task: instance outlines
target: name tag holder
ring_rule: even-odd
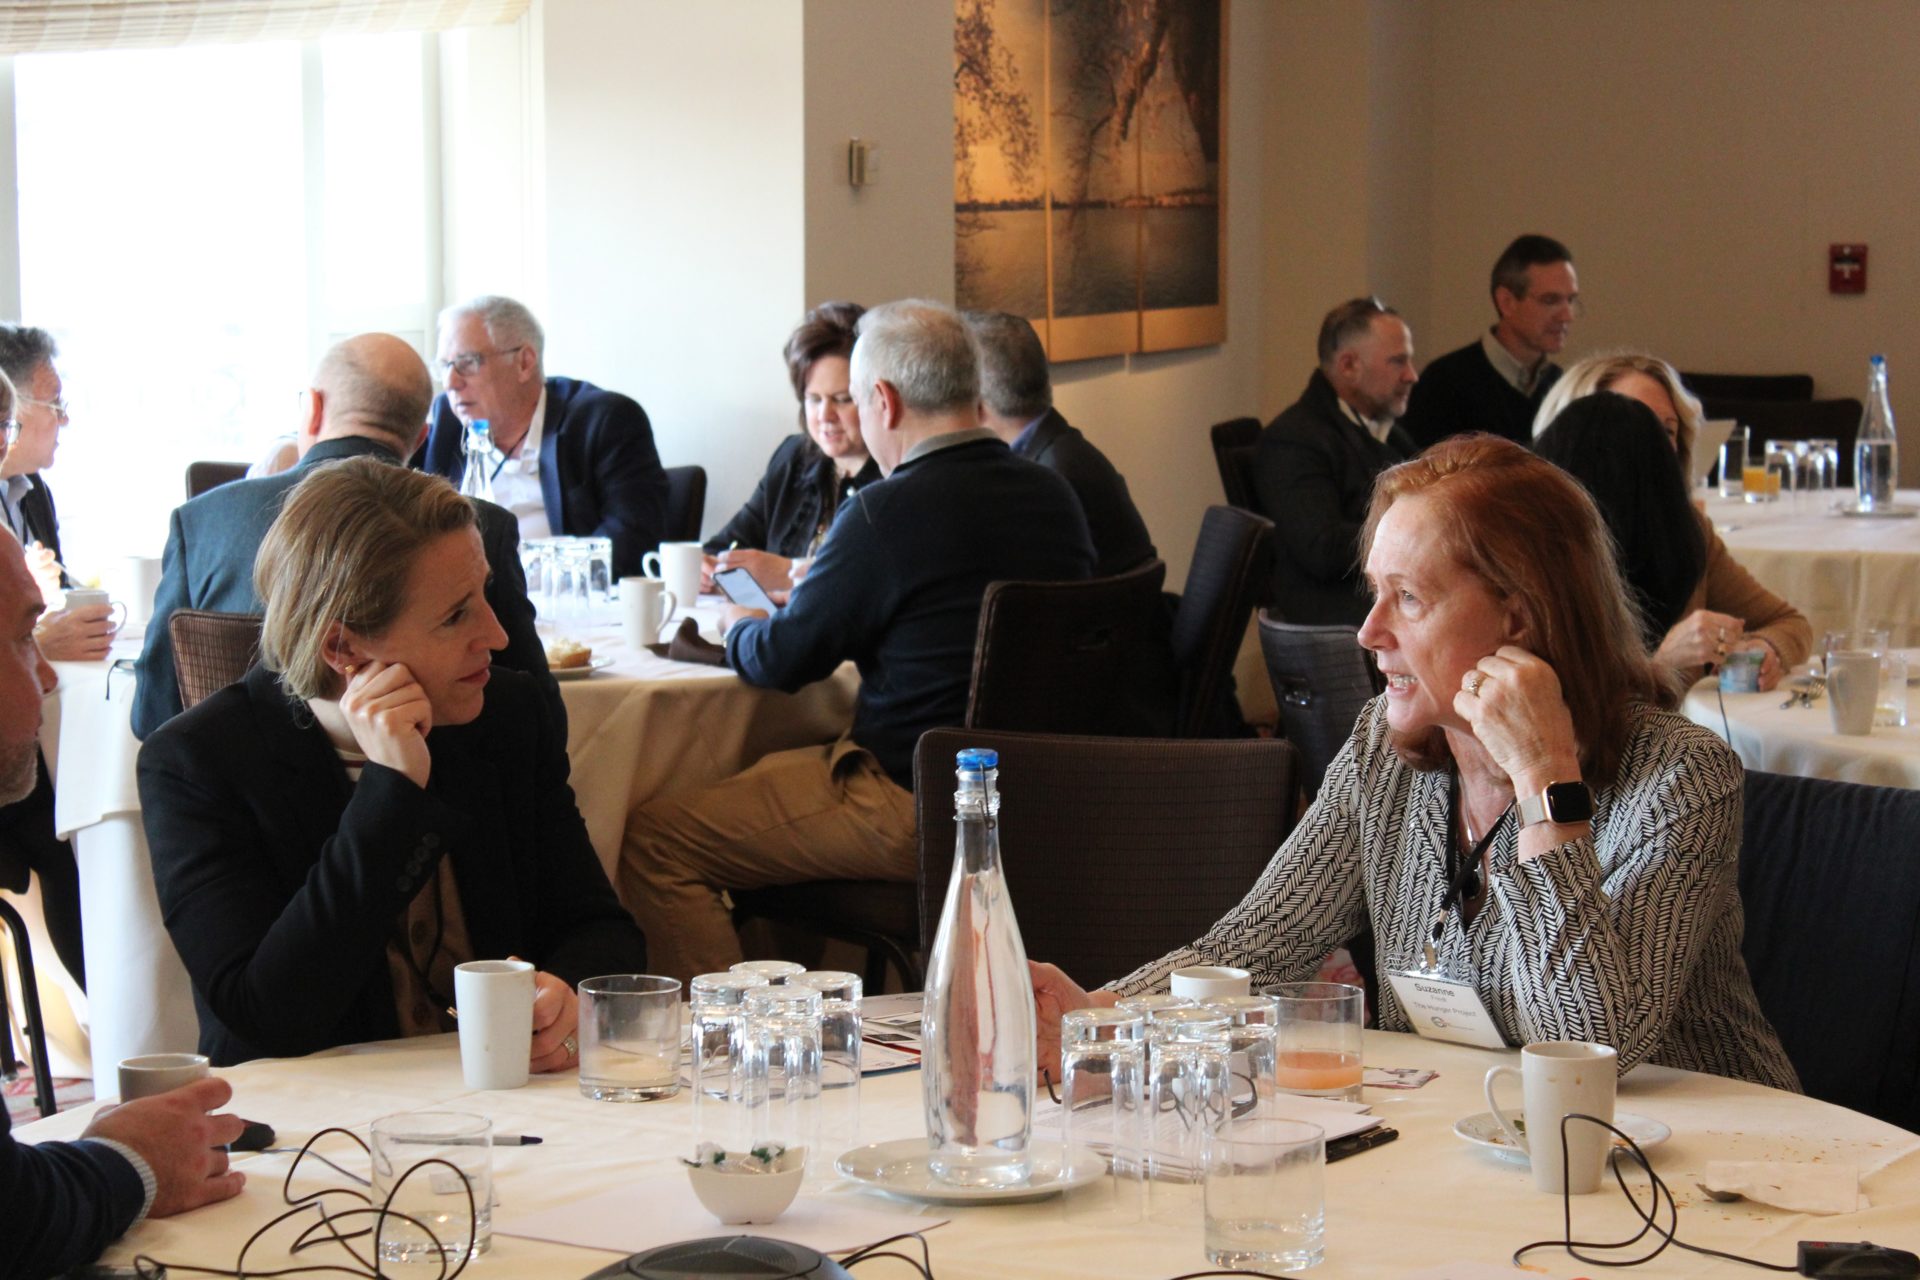
[[[1477,992],[1471,985],[1447,977],[1433,969],[1421,968],[1385,974],[1397,998],[1406,1011],[1412,1029],[1422,1037],[1488,1048],[1509,1048]]]

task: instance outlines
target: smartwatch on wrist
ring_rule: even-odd
[[[1551,782],[1537,794],[1519,797],[1517,802],[1522,828],[1547,821],[1558,824],[1575,824],[1591,820],[1594,809],[1591,789],[1582,781]]]

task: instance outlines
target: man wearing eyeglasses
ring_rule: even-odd
[[[68,418],[61,379],[55,365],[56,343],[44,329],[0,323],[0,372],[6,375],[7,406],[0,416],[17,424],[17,431],[0,467],[0,511],[8,528],[26,552],[26,562],[48,608],[33,630],[40,652],[53,661],[87,661],[105,658],[112,636],[109,605],[53,609],[68,581],[60,561],[59,529],[52,494],[40,472],[52,464],[60,433]],[[7,862],[30,869],[39,879],[48,932],[62,966],[85,988],[84,949],[78,875],[70,845],[55,834],[54,791],[43,761],[39,763],[30,793],[0,809],[0,849]]]
[[[1413,396],[1403,424],[1421,449],[1450,436],[1472,431],[1493,432],[1523,444],[1530,443],[1535,412],[1562,371],[1550,358],[1562,351],[1579,307],[1578,283],[1570,250],[1557,239],[1529,233],[1516,238],[1499,257],[1492,270],[1490,288],[1497,321],[1480,339],[1429,363]]]
[[[553,535],[602,536],[613,540],[613,571],[620,576],[639,576],[642,555],[658,546],[666,525],[667,483],[645,411],[631,398],[576,379],[544,376],[542,327],[524,305],[507,297],[483,296],[447,309],[440,316],[437,369],[447,389],[434,403],[428,439],[414,464],[460,484],[469,461],[464,446],[468,428],[480,421],[489,425],[486,439],[471,457],[487,471],[493,499],[518,517],[522,540]]]
[[[1275,523],[1274,583],[1270,603],[1289,624],[1358,626],[1369,607],[1360,586],[1358,545],[1375,478],[1384,470],[1413,456],[1417,448],[1398,424],[1418,383],[1410,328],[1393,309],[1372,296],[1343,302],[1324,317],[1317,343],[1318,364],[1300,397],[1264,429],[1253,456],[1252,478],[1259,510]]]

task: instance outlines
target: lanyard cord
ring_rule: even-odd
[[[1461,828],[1461,800],[1463,788],[1457,770],[1450,773],[1449,821],[1443,863],[1447,882],[1432,927],[1432,940],[1437,945],[1443,933],[1445,912],[1458,907],[1464,913],[1466,904],[1482,891],[1481,865],[1483,857],[1512,811],[1511,802],[1463,858],[1459,851],[1454,833]]]

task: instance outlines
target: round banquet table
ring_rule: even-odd
[[[283,1145],[296,1145],[322,1126],[359,1127],[385,1113],[440,1104],[485,1113],[500,1132],[537,1134],[545,1145],[495,1150],[496,1224],[493,1246],[469,1274],[577,1280],[621,1255],[508,1234],[515,1219],[599,1196],[597,1219],[618,1219],[623,1253],[666,1241],[732,1233],[698,1211],[674,1218],[649,1207],[647,1187],[680,1178],[676,1160],[691,1144],[689,1097],[627,1105],[584,1101],[572,1074],[536,1079],[519,1090],[474,1094],[463,1087],[454,1036],[360,1046],[296,1060],[256,1062],[220,1072],[236,1087],[232,1110],[275,1126]],[[1762,1086],[1645,1065],[1621,1081],[1619,1109],[1665,1122],[1674,1136],[1648,1154],[1679,1200],[1681,1239],[1790,1264],[1799,1239],[1862,1240],[1920,1250],[1920,1137],[1857,1113]],[[1453,1136],[1454,1121],[1482,1110],[1481,1079],[1489,1065],[1515,1062],[1516,1055],[1369,1031],[1365,1056],[1371,1066],[1433,1068],[1439,1077],[1415,1091],[1365,1090],[1374,1112],[1400,1131],[1400,1139],[1327,1167],[1326,1262],[1308,1274],[1324,1277],[1400,1277],[1459,1260],[1501,1265],[1520,1244],[1560,1235],[1561,1200],[1534,1190],[1527,1172]],[[1171,1220],[1093,1229],[1067,1216],[1059,1199],[1014,1205],[942,1207],[895,1200],[843,1183],[801,1196],[885,1215],[868,1233],[927,1229],[935,1275],[947,1280],[975,1277],[1168,1277],[1204,1268],[1196,1188],[1176,1187]],[[250,1179],[240,1198],[178,1218],[140,1224],[107,1256],[124,1262],[136,1249],[166,1261],[228,1266],[245,1237],[282,1209],[280,1190],[290,1156],[239,1156]],[[1856,1166],[1871,1209],[1817,1218],[1748,1202],[1712,1203],[1693,1188],[1705,1162],[1716,1159],[1846,1162]],[[924,1133],[919,1072],[867,1077],[863,1087],[862,1140],[879,1141]],[[1632,1235],[1633,1215],[1610,1180],[1603,1193],[1575,1198],[1574,1225],[1586,1240]],[[1654,1277],[1750,1275],[1751,1270],[1671,1249],[1634,1273]],[[76,1137],[88,1114],[77,1110],[16,1131],[27,1141]],[[1526,1260],[1554,1277],[1592,1273],[1563,1254],[1543,1249]],[[875,1261],[856,1270],[871,1280],[912,1275],[901,1263]],[[282,1235],[251,1260],[258,1267],[289,1265]],[[757,1231],[779,1237],[779,1221]]]
[[[73,841],[80,877],[87,960],[86,1032],[91,1044],[64,1037],[60,1047],[68,1060],[91,1061],[95,1079],[112,1080],[119,1060],[136,1054],[191,1049],[199,1041],[190,983],[160,919],[134,772],[139,745],[129,727],[135,681],[130,668],[113,669],[114,660],[139,656],[141,632],[129,627],[116,640],[108,661],[55,664],[60,686],[43,703],[42,745],[56,784],[56,829]],[[740,771],[768,752],[834,740],[850,726],[859,677],[851,664],[793,695],[746,686],[730,669],[674,662],[627,642],[620,624],[602,621],[567,631],[595,648],[596,670],[560,683],[567,714],[572,787],[595,849],[610,872],[617,860],[626,815],[632,807],[660,794],[711,784]],[[42,994],[64,1009],[67,1000],[50,976],[54,964],[49,950]],[[711,630],[718,608],[704,604],[693,612]]]
[[[1825,696],[1806,706],[1783,707],[1789,691],[1785,685],[1768,693],[1724,694],[1724,719],[1715,677],[1698,682],[1688,693],[1680,710],[1690,719],[1729,741],[1747,768],[1782,774],[1920,790],[1920,718],[1914,690],[1909,689],[1909,724],[1904,727],[1875,726],[1867,736],[1836,734]]]
[[[1706,511],[1735,559],[1771,591],[1790,602],[1811,621],[1816,644],[1824,631],[1886,625],[1896,646],[1920,646],[1920,518],[1849,518],[1816,510],[1812,498],[1753,504],[1715,496],[1706,499]],[[1897,495],[1901,504],[1920,508],[1920,491],[1904,490]]]

